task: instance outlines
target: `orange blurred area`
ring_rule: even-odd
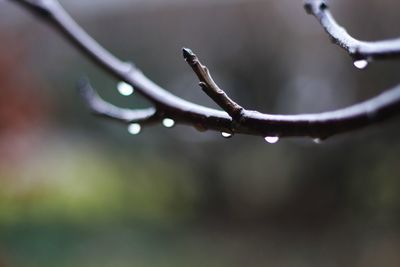
[[[0,154],[0,163],[14,164],[33,152],[32,149],[34,140],[38,130],[44,125],[51,113],[49,102],[43,88],[32,70],[28,69],[26,65],[26,47],[15,39],[13,35],[5,32],[1,32],[0,55]]]

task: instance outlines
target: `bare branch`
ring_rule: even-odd
[[[353,37],[341,26],[337,22],[334,18],[325,0],[306,0],[304,6],[307,12],[315,16],[333,41],[348,52],[355,60],[359,60],[363,59],[367,60],[400,57],[400,38],[373,42],[363,41],[357,39]]]
[[[78,83],[78,88],[83,98],[87,104],[94,114],[104,117],[119,121],[126,123],[133,123],[148,124],[157,122],[161,119],[157,116],[156,109],[152,108],[144,109],[140,109],[134,110],[117,107],[103,100],[92,87],[87,79],[83,79]]]
[[[209,129],[233,134],[237,133],[264,136],[282,137],[305,136],[323,139],[333,135],[357,129],[380,122],[400,113],[400,86],[370,100],[347,108],[329,112],[313,114],[291,115],[270,115],[244,109],[229,98],[215,83],[206,69],[192,52],[184,49],[184,56],[199,78],[204,91],[226,112],[201,106],[173,95],[150,80],[138,69],[131,64],[121,61],[101,46],[82,29],[67,13],[56,0],[11,0],[21,4],[39,16],[62,32],[67,38],[87,56],[117,79],[121,80],[133,86],[137,92],[149,100],[155,107],[154,109],[138,110],[123,109],[112,105],[101,99],[87,83],[81,84],[85,100],[94,112],[103,116],[124,122],[150,123],[157,122],[165,118],[173,119],[177,123],[192,125],[198,129],[204,130]],[[321,1],[309,1],[309,9],[324,21],[331,22],[330,17]]]
[[[235,120],[239,121],[242,115],[243,108],[231,99],[228,96],[215,82],[212,77],[208,69],[200,62],[198,58],[193,52],[193,51],[187,48],[183,48],[183,55],[186,61],[192,68],[200,80],[199,84],[205,93],[212,99]]]

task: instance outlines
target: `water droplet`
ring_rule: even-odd
[[[322,139],[318,138],[314,139],[313,138],[313,142],[316,144],[320,144],[324,141]]]
[[[365,69],[368,65],[369,64],[367,60],[364,59],[360,60],[354,61],[354,66],[359,69]]]
[[[222,132],[221,135],[225,138],[229,138],[233,137],[233,134],[231,133],[226,132]]]
[[[194,125],[195,129],[201,132],[203,132],[207,131],[207,127],[204,125],[200,123],[198,123]]]
[[[134,124],[130,124],[128,127],[128,132],[133,135],[138,135],[141,131],[142,128],[140,124],[136,123],[132,123]]]
[[[124,96],[129,96],[133,94],[134,92],[134,88],[129,84],[125,82],[119,82],[117,86],[117,88],[120,94]]]
[[[165,118],[162,122],[163,126],[167,128],[171,128],[175,126],[175,124],[176,124],[174,120],[169,118]]]
[[[265,141],[271,144],[277,144],[275,143],[279,142],[280,138],[276,136],[267,136],[269,137],[265,137]]]

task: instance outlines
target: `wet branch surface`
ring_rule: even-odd
[[[83,80],[78,84],[84,99],[95,114],[125,123],[138,123],[143,125],[159,123],[166,118],[172,119],[177,123],[190,125],[200,130],[212,130],[234,134],[246,134],[264,137],[268,136],[285,137],[307,137],[325,139],[334,135],[362,128],[388,119],[400,113],[400,85],[382,94],[367,101],[342,109],[322,113],[291,115],[271,115],[245,109],[229,97],[213,80],[209,71],[190,49],[184,48],[183,53],[185,59],[200,80],[200,85],[203,90],[222,110],[213,109],[187,101],[172,94],[149,79],[137,68],[133,64],[121,61],[100,45],[75,22],[56,0],[10,0],[20,4],[28,10],[42,18],[45,22],[52,25],[58,30],[85,55],[115,78],[133,86],[135,90],[152,103],[155,108],[141,109],[126,109],[115,106],[100,98],[87,80]],[[333,40],[352,55],[356,59],[373,59],[393,57],[400,55],[400,40],[373,42],[367,42],[359,41],[350,36],[334,19],[324,1],[306,1],[305,6],[306,10],[317,18]]]
[[[332,40],[335,43],[347,51],[355,60],[359,60],[363,59],[368,60],[391,58],[395,58],[400,56],[400,38],[389,40],[377,41],[371,42],[358,40],[349,34],[335,19],[329,9],[329,6],[325,0],[306,0],[304,6],[307,12],[312,15],[315,16]]]

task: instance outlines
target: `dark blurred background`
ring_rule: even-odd
[[[39,266],[97,266],[189,267],[252,266],[341,266],[367,267],[400,265],[400,131],[398,118],[364,130],[335,137],[318,145],[307,139],[290,139],[271,145],[256,137],[239,136],[226,140],[216,132],[200,133],[186,125],[167,130],[160,126],[145,128],[139,136],[129,135],[125,125],[93,117],[75,90],[79,77],[88,76],[104,98],[115,104],[126,107],[144,107],[148,105],[138,94],[123,98],[116,89],[117,82],[90,62],[50,27],[10,1],[2,0],[0,4],[0,267]],[[332,44],[315,19],[305,14],[301,1],[243,0],[136,0],[114,1],[66,0],[61,2],[77,21],[101,43],[121,58],[135,62],[152,79],[183,98],[212,107],[216,106],[198,89],[196,77],[181,57],[181,46],[191,47],[209,67],[218,82],[234,98],[246,107],[266,112],[282,114],[325,111],[343,107],[372,97],[400,82],[399,63],[394,60],[375,62],[362,71],[355,68],[346,53]],[[399,0],[337,0],[330,3],[338,20],[356,37],[367,40],[390,38],[400,36]]]

